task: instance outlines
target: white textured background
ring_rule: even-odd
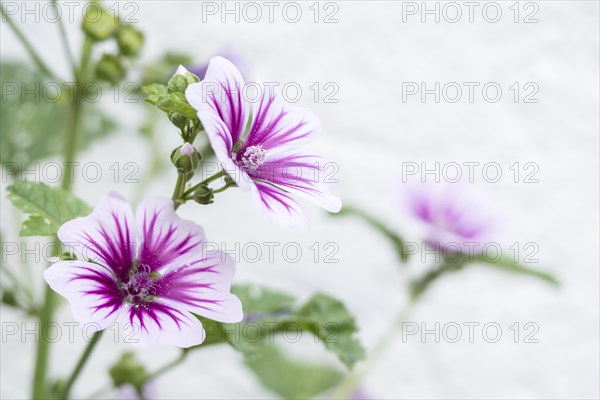
[[[147,40],[142,59],[152,61],[168,49],[192,53],[199,62],[226,47],[239,51],[255,73],[282,82],[297,81],[305,91],[300,103],[319,113],[327,130],[319,147],[340,164],[342,180],[336,190],[346,202],[363,206],[400,229],[408,230],[396,195],[402,162],[499,162],[507,176],[494,185],[477,177],[476,189],[488,195],[505,225],[510,242],[538,242],[540,265],[558,276],[563,284],[558,291],[534,280],[507,275],[483,268],[471,268],[438,282],[410,317],[414,322],[498,322],[505,332],[498,344],[486,343],[479,334],[473,344],[464,339],[456,344],[397,340],[362,386],[374,398],[599,398],[598,134],[599,128],[599,11],[597,1],[539,1],[538,24],[513,23],[509,3],[502,2],[503,17],[496,25],[483,21],[479,7],[472,22],[421,23],[417,15],[402,23],[402,2],[339,1],[338,24],[314,24],[308,2],[301,5],[306,17],[292,25],[276,14],[276,23],[221,23],[215,16],[202,23],[200,2],[141,1],[136,16]],[[181,214],[204,225],[210,239],[219,242],[300,242],[306,253],[301,262],[292,265],[283,261],[239,264],[237,282],[255,282],[290,291],[305,299],[318,289],[342,298],[358,319],[361,340],[370,348],[405,300],[405,274],[400,274],[393,251],[378,235],[356,220],[333,221],[310,206],[312,234],[289,233],[265,222],[242,194],[232,190],[221,196],[211,208],[184,206]],[[182,368],[165,376],[158,385],[161,398],[266,398],[274,396],[261,388],[232,349],[215,347],[193,354]],[[143,106],[113,103],[105,99],[107,111],[118,114],[122,125],[118,134],[80,154],[80,161],[97,161],[107,168],[115,161],[147,164],[148,148],[136,131],[141,122]],[[505,91],[499,103],[486,103],[477,90],[475,103],[401,102],[401,82],[498,82]],[[32,369],[33,347],[31,337],[24,344],[16,337],[2,343],[2,398],[26,398]],[[125,346],[103,342],[74,392],[83,397],[108,381],[104,370]],[[27,23],[25,31],[53,67],[67,74],[55,25]],[[95,186],[81,182],[75,186],[77,194],[93,204],[110,188],[132,195],[136,185],[112,182],[108,176]],[[61,341],[54,349],[52,374],[69,372],[80,345]],[[307,249],[313,241],[339,243],[339,264],[313,263]],[[536,162],[540,167],[538,184],[513,183],[507,167],[516,162]],[[514,82],[537,82],[539,104],[513,103],[508,87]],[[509,325],[531,321],[539,324],[538,344],[513,343]],[[309,87],[314,82],[339,84],[338,104],[314,103]],[[1,41],[2,60],[27,57],[4,23]],[[154,348],[138,352],[153,368],[176,356],[176,349]],[[175,176],[170,169],[147,192],[169,195]],[[177,143],[175,130],[163,124],[165,157]],[[2,231],[10,230],[12,209],[6,203],[2,185]],[[76,23],[68,27],[74,48],[80,47]],[[2,308],[2,321],[20,321],[18,314]],[[60,317],[70,321],[71,315],[65,306]]]

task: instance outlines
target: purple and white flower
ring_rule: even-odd
[[[329,193],[323,178],[327,163],[323,158],[300,147],[316,138],[321,128],[318,118],[307,110],[286,105],[272,87],[260,83],[259,99],[251,105],[244,95],[245,83],[241,73],[231,62],[221,57],[214,57],[210,61],[204,81],[188,86],[185,97],[196,110],[210,141],[211,145],[223,167],[240,188],[250,191],[257,202],[274,222],[290,227],[306,227],[308,222],[302,209],[292,196],[302,197],[334,213],[341,209],[341,200]]]
[[[132,339],[142,345],[173,345],[185,348],[202,343],[206,335],[201,323],[193,314],[199,315],[218,321],[231,323],[238,322],[243,318],[241,303],[237,297],[229,292],[235,269],[235,263],[228,255],[217,252],[206,252],[204,246],[206,239],[202,227],[177,216],[171,199],[159,197],[145,199],[134,213],[129,203],[119,193],[111,192],[100,200],[91,215],[66,222],[58,231],[59,240],[70,246],[82,246],[87,256],[87,261],[59,261],[45,271],[44,276],[50,287],[68,300],[75,318],[80,324],[89,324],[89,330],[103,330],[118,322],[133,329]]]
[[[498,239],[496,222],[485,208],[486,202],[484,198],[460,183],[450,184],[413,184],[407,188],[409,213],[418,221],[420,235],[428,244],[443,251],[454,252],[478,252],[487,244]]]

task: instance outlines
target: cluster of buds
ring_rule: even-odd
[[[142,48],[144,41],[144,37],[143,33],[130,24],[123,23],[119,18],[101,6],[98,2],[93,2],[94,6],[86,8],[86,12],[82,22],[82,29],[88,38],[95,42],[105,41],[114,38],[116,42],[118,50],[115,54],[105,53],[97,63],[95,67],[95,74],[97,79],[114,84],[121,80],[125,77],[127,70],[127,64],[138,55]]]

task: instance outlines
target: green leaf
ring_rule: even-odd
[[[286,399],[306,399],[311,398],[334,386],[340,381],[342,374],[333,368],[321,365],[302,363],[291,359],[283,355],[276,345],[264,343],[259,352],[245,358],[246,365],[251,369],[264,386]]]
[[[559,286],[560,282],[551,274],[526,267],[507,257],[502,257],[498,260],[492,260],[481,255],[475,255],[473,262],[481,263],[487,266],[495,267],[502,270],[509,272],[526,275],[540,279],[555,286]]]
[[[330,388],[339,382],[341,374],[338,370],[327,366],[306,364],[288,359],[284,356],[273,342],[274,334],[283,330],[290,332],[295,329],[313,334],[322,341],[327,349],[333,352],[350,368],[357,360],[364,358],[364,350],[354,335],[356,331],[356,325],[353,318],[340,301],[323,294],[317,294],[301,307],[295,306],[294,298],[284,293],[255,286],[234,286],[231,291],[238,296],[243,304],[245,317],[244,321],[237,324],[225,324],[199,317],[205,329],[207,336],[202,346],[226,342],[244,355],[245,362],[264,386],[286,398],[309,398]]]
[[[192,106],[188,104],[184,94],[179,92],[169,92],[165,95],[159,97],[155,105],[160,109],[166,112],[174,111],[185,116],[186,117],[193,120],[197,118],[196,112]]]
[[[143,90],[148,96],[145,100],[149,103],[166,112],[176,112],[184,116],[189,119],[194,120],[198,118],[196,112],[193,108],[187,101],[184,94],[173,90],[164,85],[155,83],[144,87]]]
[[[365,351],[358,339],[354,337],[357,330],[354,318],[340,301],[323,294],[315,294],[295,315],[300,321],[304,321],[306,329],[310,331],[322,340],[326,348],[335,353],[346,366],[350,368],[358,361],[365,357]]]
[[[22,225],[20,233],[21,236],[50,236],[55,235],[60,226],[66,222],[78,217],[88,215],[91,211],[90,207],[84,202],[68,192],[57,188],[53,188],[42,183],[34,183],[21,181],[17,181],[7,188],[8,193],[8,197],[17,208],[30,216]]]
[[[162,96],[167,95],[167,86],[162,84],[154,83],[143,87],[142,89],[147,95],[146,102],[147,102],[153,105],[157,105],[158,99]]]
[[[233,291],[240,296],[245,312],[246,322],[239,323],[237,329],[228,330],[237,334],[228,336],[228,342],[237,349],[249,354],[259,351],[261,342],[243,335],[245,324],[255,324],[263,330],[260,336],[263,340],[269,339],[270,332],[277,332],[283,330],[298,329],[311,333],[321,341],[328,350],[336,354],[341,361],[349,368],[365,356],[365,352],[359,341],[354,337],[357,329],[354,319],[342,303],[338,300],[324,294],[316,294],[301,308],[294,307],[294,302],[292,297],[286,294],[270,290],[247,286],[238,286]]]
[[[7,175],[19,176],[20,172],[35,162],[62,152],[64,143],[63,137],[72,112],[69,100],[74,91],[74,86],[60,86],[55,82],[47,82],[42,75],[24,64],[11,62],[0,64],[0,78],[2,89],[2,107],[0,107],[0,161],[6,170]],[[116,124],[92,102],[88,100],[83,107],[82,127],[79,148],[84,149],[94,141],[107,136],[115,130]],[[56,95],[52,94],[55,89]]]
[[[360,218],[378,231],[391,242],[394,247],[401,262],[405,263],[409,260],[409,255],[406,251],[406,247],[403,238],[378,219],[362,210],[349,206],[344,206],[340,212],[330,214],[333,216],[354,216]]]
[[[243,305],[246,315],[251,314],[271,314],[291,311],[295,301],[293,297],[285,293],[259,287],[246,285],[237,285],[232,288],[232,293],[239,297]]]

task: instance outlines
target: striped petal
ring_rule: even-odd
[[[194,313],[217,321],[231,323],[239,322],[243,317],[241,301],[234,295],[230,293],[231,284],[235,273],[235,264],[232,258],[223,252],[218,251],[210,254],[205,254],[205,257],[190,260],[185,266],[170,271],[160,278],[157,294],[160,298],[169,300],[180,309],[184,309]]]
[[[190,313],[167,301],[159,300],[146,303],[142,306],[130,306],[123,314],[122,323],[129,342],[143,346],[170,345],[185,348],[197,345],[203,342],[205,337],[205,332],[200,321]]]
[[[242,175],[232,159],[232,150],[245,131],[249,115],[249,108],[243,98],[244,80],[240,72],[233,64],[223,57],[213,57],[210,61],[205,78],[200,82],[189,86],[186,90],[186,97],[188,101],[196,111],[218,159],[224,164],[224,169],[232,175]]]
[[[267,183],[256,182],[256,188],[253,192],[256,201],[271,221],[286,228],[291,229],[307,230],[309,225],[307,217],[304,211],[296,201],[292,199],[290,195],[282,190]]]
[[[294,195],[304,198],[331,212],[338,212],[341,208],[341,201],[338,197],[334,196],[329,193],[329,181],[333,181],[332,172],[337,171],[328,167],[335,167],[334,163],[329,163],[321,157],[313,155],[303,154],[296,151],[279,155],[269,159],[263,164],[259,168],[252,176],[256,179],[264,180],[274,184],[288,193]]]
[[[151,197],[143,201],[136,210],[136,224],[137,234],[140,240],[139,264],[149,267],[151,271],[163,271],[184,265],[189,258],[202,253],[202,243],[206,241],[204,231],[202,227],[191,221],[180,218],[175,212],[172,199],[162,197]]]
[[[44,278],[52,289],[69,301],[75,319],[82,325],[89,324],[89,330],[101,330],[112,326],[119,316],[123,304],[123,300],[114,277],[109,270],[97,264],[81,261],[60,261],[49,267],[44,273]]]
[[[84,257],[98,263],[109,267],[117,277],[122,279],[126,277],[134,259],[136,250],[136,233],[130,230],[134,223],[133,212],[130,205],[122,195],[116,192],[110,192],[100,200],[91,215],[72,220],[62,225],[57,234],[60,240],[68,246],[80,251]]]
[[[315,115],[307,109],[295,107],[291,107],[285,103],[276,89],[263,85],[260,98],[253,106],[253,121],[247,139],[239,153],[243,154],[246,147],[259,145],[266,150],[272,150],[281,151],[290,149],[312,140],[321,130],[321,123]]]

